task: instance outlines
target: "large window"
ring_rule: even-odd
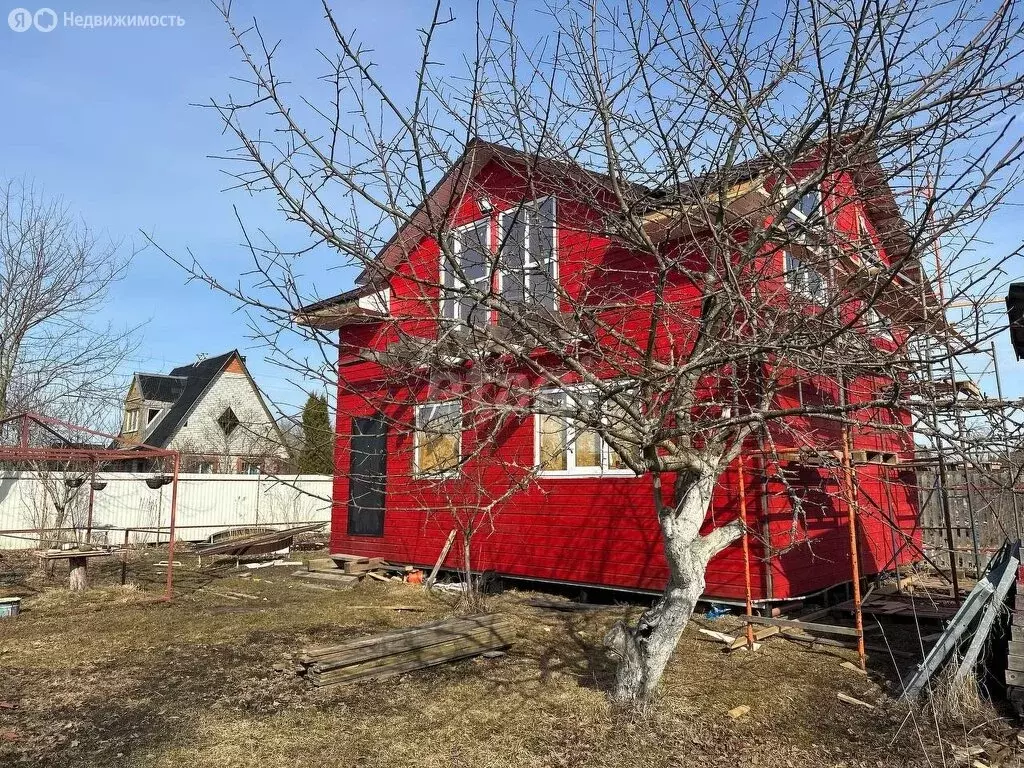
[[[500,265],[501,295],[511,303],[535,305],[554,311],[558,307],[555,211],[555,198],[550,197],[540,200],[527,202],[500,215]]]
[[[786,284],[788,289],[818,303],[824,304],[828,301],[827,284],[819,272],[789,251],[784,251],[783,265]]]
[[[414,473],[421,476],[449,476],[457,470],[461,456],[462,415],[460,401],[447,401],[439,403],[429,403],[418,406],[416,410]]]
[[[489,312],[481,302],[482,295],[490,293],[492,276],[491,223],[489,218],[466,225],[452,232],[449,249],[456,263],[442,263],[443,292],[442,305],[442,316],[470,325],[486,324],[489,320]]]
[[[565,391],[545,391],[539,395],[535,426],[536,463],[541,474],[562,475],[579,475],[613,473],[633,474],[617,452],[595,431],[571,417],[574,412],[586,413],[589,418],[581,420],[593,424],[598,415],[606,425],[621,433],[624,415],[618,407],[609,405],[599,409],[593,394],[582,388]]]
[[[493,288],[509,303],[542,307],[552,311],[558,307],[557,278],[557,236],[555,224],[555,198],[547,198],[526,202],[498,215],[498,238],[492,238],[492,219],[488,217],[453,230],[449,244],[450,259],[442,256],[442,317],[468,325],[482,325],[492,321],[492,312],[484,306],[483,299]],[[497,240],[497,256],[493,242]]]

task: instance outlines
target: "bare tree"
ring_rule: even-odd
[[[33,409],[54,416],[100,416],[121,398],[120,366],[135,348],[134,329],[119,329],[110,324],[96,324],[95,319],[113,284],[124,277],[130,258],[123,255],[116,244],[105,241],[80,221],[63,201],[46,197],[30,183],[9,180],[0,189],[0,415]]]
[[[471,43],[448,34],[457,19],[438,2],[421,32],[422,58],[413,83],[391,88],[373,58],[325,3],[327,72],[309,92],[294,94],[274,66],[283,48],[265,39],[257,25],[237,26],[229,5],[222,10],[246,70],[246,95],[212,103],[239,146],[225,157],[241,189],[276,194],[283,214],[336,254],[340,265],[361,267],[357,313],[377,315],[376,325],[349,326],[330,304],[318,307],[302,268],[304,255],[246,234],[253,270],[240,281],[176,256],[189,273],[232,296],[253,311],[254,327],[284,367],[304,376],[334,378],[338,356],[376,367],[374,387],[343,383],[338,408],[360,397],[405,435],[412,464],[424,508],[469,512],[473,531],[494,523],[497,510],[567,457],[648,478],[670,572],[662,598],[633,625],[614,627],[607,640],[619,659],[615,698],[633,703],[649,700],[702,592],[708,561],[745,532],[735,517],[709,525],[714,493],[738,458],[752,452],[766,472],[784,455],[809,450],[843,456],[854,441],[881,435],[910,452],[916,436],[936,435],[950,451],[966,449],[913,408],[926,369],[999,331],[979,300],[1002,281],[1002,267],[1018,245],[976,255],[980,227],[1019,183],[1021,142],[1011,119],[1023,96],[1021,16],[1016,4],[930,6],[852,1],[764,6],[757,1],[595,4],[566,0],[547,5],[548,34],[522,34],[519,21],[534,8],[505,2],[478,12]],[[534,416],[541,421],[540,455],[511,460],[501,449],[504,431]],[[463,224],[466,205],[497,209],[498,246]],[[423,412],[415,404],[437,391],[459,402],[458,414]],[[509,190],[497,200],[479,172],[498,166]],[[296,315],[315,352],[288,341]],[[945,253],[940,275],[925,269],[941,239]],[[469,64],[440,64],[441,51],[455,46]],[[971,304],[958,324],[946,319],[952,300]],[[417,261],[426,242],[438,253],[432,269]],[[849,462],[838,460],[823,470],[842,474]],[[560,242],[543,242],[557,219]],[[374,310],[379,295],[402,298]],[[794,520],[804,513],[794,492]]]

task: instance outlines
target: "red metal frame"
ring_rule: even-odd
[[[0,461],[28,461],[87,462],[93,465],[106,462],[156,458],[170,459],[173,467],[169,535],[168,566],[164,599],[170,601],[173,596],[173,582],[177,493],[180,465],[180,452],[173,450],[158,448],[142,444],[116,448],[81,448],[73,446],[56,428],[103,438],[120,444],[124,442],[122,438],[41,414],[26,412],[0,419],[0,426],[14,422],[19,424],[19,441],[17,445],[0,445]],[[30,427],[34,424],[68,445],[65,447],[44,447],[32,446],[29,441]]]

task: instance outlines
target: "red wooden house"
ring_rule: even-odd
[[[438,316],[467,319],[458,300],[439,301],[439,246],[416,225],[426,211],[454,211],[453,228],[469,233],[478,248],[496,249],[504,214],[530,199],[551,219],[550,229],[536,228],[533,249],[524,248],[521,259],[533,261],[535,286],[548,279],[570,285],[589,265],[607,258],[614,246],[583,224],[597,214],[565,191],[573,185],[550,183],[542,196],[525,184],[516,166],[527,159],[512,150],[476,140],[415,214],[378,256],[379,270],[367,269],[358,288],[299,310],[297,322],[340,333],[332,552],[382,557],[391,562],[431,566],[454,525],[447,511],[486,491],[490,499],[504,498],[499,514],[472,538],[472,569],[528,579],[641,591],[660,591],[668,575],[649,482],[624,468],[607,446],[575,447],[562,441],[546,446],[538,417],[524,418],[507,428],[489,449],[490,461],[474,470],[471,484],[457,473],[443,482],[423,475],[423,466],[436,462],[438,449],[457,453],[472,436],[462,434],[460,405],[416,389],[396,387],[393,371],[367,352],[381,352],[396,342],[395,328],[430,338]],[[804,462],[771,462],[755,455],[747,465],[747,511],[768,546],[751,537],[752,588],[755,600],[782,599],[809,593],[851,580],[847,509],[837,502],[836,475]],[[912,480],[893,460],[914,450],[907,432],[864,427],[851,436],[857,454],[875,459],[857,467],[861,574],[880,573],[917,558],[919,542],[917,498]],[[900,213],[874,159],[868,158],[855,173],[837,174],[814,202],[826,225],[870,240],[879,266],[907,248]],[[738,542],[713,559],[707,574],[707,596],[736,600],[744,596],[744,567]],[[824,279],[788,252],[778,257],[778,272],[787,274],[787,289],[811,294],[824,288]],[[736,466],[722,478],[709,517],[721,522],[737,515]],[[458,425],[448,446],[390,425],[447,419]],[[905,304],[888,317],[873,315],[876,333],[895,338],[922,310]],[[781,400],[834,395],[835,382],[819,378],[791,386]],[[783,471],[811,510],[795,527],[791,501],[779,478]],[[534,481],[517,491],[507,466],[542,466]],[[861,380],[849,382],[850,397],[866,397],[891,381]],[[736,206],[754,192],[753,171],[736,179]],[[872,413],[874,423],[895,419],[909,423],[906,413]],[[458,545],[446,561],[447,568],[460,566]]]

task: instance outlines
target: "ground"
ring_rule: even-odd
[[[695,619],[679,645],[659,699],[644,713],[617,711],[606,698],[612,668],[600,641],[616,618],[637,614],[637,604],[576,613],[531,607],[531,592],[511,591],[489,598],[488,609],[515,616],[519,638],[506,657],[455,663],[390,680],[312,690],[296,673],[295,655],[304,648],[451,615],[458,610],[456,596],[401,583],[366,582],[346,591],[292,577],[292,568],[235,569],[233,560],[197,568],[196,557],[181,554],[173,602],[161,601],[164,572],[154,551],[128,565],[128,587],[119,586],[119,563],[89,564],[93,589],[83,595],[67,592],[63,567],[49,577],[21,555],[0,554],[0,575],[10,580],[0,593],[25,595],[21,616],[0,621],[0,765],[161,767],[166,766],[383,767],[514,766],[871,766],[953,765],[952,745],[986,745],[988,765],[1017,765],[1020,758],[996,744],[1016,744],[1016,732],[1006,720],[976,713],[935,723],[925,707],[909,707],[886,696],[897,678],[884,657],[872,656],[870,678],[839,665],[857,658],[846,649],[813,649],[775,637],[757,651],[724,653],[720,644],[697,631],[699,626],[736,633],[736,619]],[[839,701],[840,691],[876,706],[871,710]],[[742,704],[751,710],[734,721],[727,712]],[[392,606],[416,607],[419,611],[395,611]]]

